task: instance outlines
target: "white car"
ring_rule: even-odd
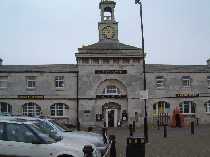
[[[68,128],[52,119],[45,118],[27,117],[17,117],[17,119],[21,120],[33,121],[37,122],[39,126],[48,130],[48,132],[53,132],[57,134],[57,136],[62,136],[64,141],[69,142],[67,141],[76,140],[81,140],[86,141],[96,146],[97,151],[101,153],[101,157],[107,151],[108,151],[109,144],[108,143],[107,137],[105,137],[106,139],[100,134],[91,132],[79,131],[72,131]]]
[[[13,120],[3,120],[5,119],[0,117],[0,156],[4,156],[15,157],[19,156],[24,157],[84,157],[83,149],[87,142],[85,143],[80,142],[82,141],[76,140],[68,141],[68,143],[67,143],[63,140],[54,134],[50,135],[45,132],[34,123],[32,122],[21,122]],[[98,157],[98,155],[94,147],[95,146],[92,146],[93,150],[93,156]]]

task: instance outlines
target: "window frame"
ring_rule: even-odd
[[[0,102],[0,113],[6,113],[7,114],[12,113],[12,105],[11,105],[8,103],[4,102]],[[7,111],[6,112],[2,112],[2,106],[5,105],[6,105],[6,109]]]
[[[4,89],[8,88],[8,76],[0,76],[0,85],[0,89]],[[5,83],[5,86],[1,86],[2,85],[4,85]]]
[[[205,110],[206,113],[210,114],[210,100],[208,101],[204,104]]]
[[[35,89],[36,87],[36,80],[37,82],[36,78],[37,80],[36,76],[26,76],[26,88],[29,89]],[[29,86],[30,82],[32,86]]]
[[[67,114],[68,109],[69,111],[69,106],[63,103],[56,103],[50,106],[50,113],[51,117],[65,117]],[[58,115],[61,113],[62,113],[62,115]],[[62,108],[61,106],[62,104]],[[53,113],[55,114],[52,114]]]
[[[65,79],[64,76],[55,76],[55,87],[56,89],[63,89],[65,87]],[[62,84],[62,86],[60,86]],[[60,83],[62,83],[60,84]]]
[[[207,86],[209,90],[210,88],[210,76],[207,76]]]
[[[171,106],[168,102],[164,101],[160,101],[154,104],[153,105],[153,114],[157,115],[161,113],[170,113],[170,110]],[[167,106],[169,107],[166,107]]]
[[[26,116],[40,116],[41,114],[41,106],[38,105],[38,104],[31,102],[27,103],[26,103],[22,105],[22,114]],[[33,105],[34,106],[29,106],[29,105]]]
[[[191,87],[192,83],[192,78],[189,76],[183,76],[182,79],[182,86],[185,87]]]
[[[120,95],[121,93],[119,88],[114,85],[108,85],[105,89],[104,87],[103,94],[106,95]]]
[[[196,114],[196,104],[192,101],[184,101],[179,104],[180,113],[185,114],[194,114],[192,115]],[[188,107],[188,112],[185,112],[185,111]],[[195,110],[194,111],[194,112],[191,111]]]

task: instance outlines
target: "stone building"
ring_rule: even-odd
[[[116,3],[111,0],[102,0],[99,5],[101,13],[101,19],[98,24],[99,36],[99,40],[97,43],[79,48],[76,55],[77,65],[3,65],[1,59],[0,72],[0,112],[4,113],[21,114],[29,116],[36,116],[43,115],[52,117],[74,125],[80,124],[85,126],[104,125],[104,121],[108,127],[116,127],[119,121],[123,125],[127,125],[135,120],[137,125],[143,124],[144,112],[144,101],[140,99],[140,93],[143,89],[143,53],[141,49],[136,47],[120,43],[118,36],[118,22],[115,20],[114,11]],[[179,108],[180,112],[187,118],[190,117],[199,118],[202,123],[210,123],[210,60],[208,60],[206,65],[156,65],[150,64],[146,65],[146,85],[149,92],[149,97],[146,102],[149,121],[152,122],[154,117],[160,113],[169,113],[171,116],[175,108]]]

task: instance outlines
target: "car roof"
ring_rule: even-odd
[[[33,122],[27,121],[18,121],[14,119],[0,119],[0,123],[4,122],[5,123],[12,123],[15,124],[13,123],[18,124],[33,124]]]

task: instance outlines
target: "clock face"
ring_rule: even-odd
[[[107,27],[104,27],[102,31],[102,36],[103,34],[104,38],[108,39],[112,39],[113,38],[115,34],[114,33],[114,28],[110,26],[105,26]]]

